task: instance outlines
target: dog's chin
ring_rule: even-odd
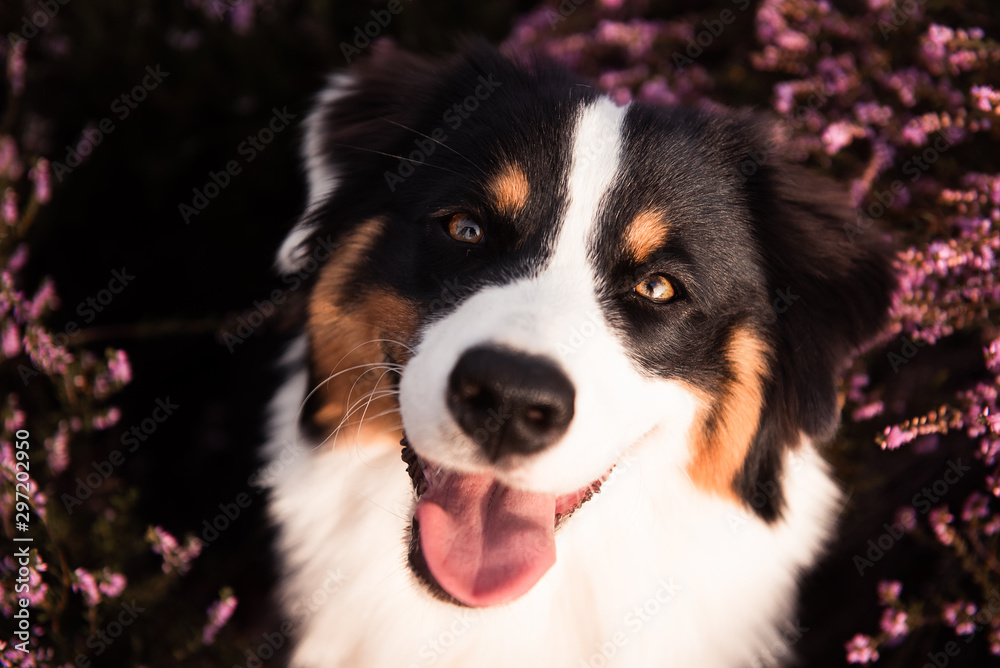
[[[419,457],[404,436],[402,443],[402,455],[418,502],[411,525],[408,562],[415,576],[433,597],[455,605],[470,607],[486,607],[508,603],[526,594],[555,562],[554,533],[600,489],[613,467],[600,478],[569,494],[549,495],[511,488],[489,474],[466,474],[448,470]]]

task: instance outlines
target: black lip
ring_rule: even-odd
[[[411,570],[417,579],[433,597],[443,602],[466,608],[470,607],[452,596],[438,583],[431,573],[423,554],[420,540],[419,523],[415,517],[411,521],[408,555],[408,563]]]

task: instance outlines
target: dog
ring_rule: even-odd
[[[843,497],[818,449],[834,435],[839,419],[837,376],[846,358],[884,323],[894,282],[885,241],[874,231],[849,239],[854,222],[844,189],[783,157],[779,126],[756,112],[618,104],[576,76],[545,60],[472,42],[451,57],[433,60],[384,46],[330,81],[304,123],[303,154],[308,181],[308,204],[278,252],[278,271],[304,293],[297,331],[281,362],[286,377],[270,406],[266,477],[282,570],[281,594],[294,667],[716,667],[778,665],[790,661],[798,577],[814,565],[831,537]]]

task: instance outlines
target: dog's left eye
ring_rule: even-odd
[[[474,244],[480,243],[484,239],[484,234],[481,226],[466,215],[464,214],[456,214],[449,219],[448,227],[448,231],[451,237],[462,242]]]
[[[662,275],[654,274],[644,279],[634,287],[636,293],[645,298],[657,303],[665,303],[673,299],[676,295],[676,290],[671,281]]]

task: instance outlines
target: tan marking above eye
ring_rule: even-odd
[[[517,165],[509,164],[502,169],[497,176],[490,181],[488,189],[493,196],[498,210],[506,215],[513,215],[523,209],[527,202],[530,192],[530,186],[524,173]]]
[[[676,289],[669,279],[659,274],[654,274],[644,279],[633,288],[637,294],[656,303],[665,303],[673,299],[676,295]]]
[[[448,231],[451,237],[459,241],[474,244],[479,243],[484,239],[484,234],[481,225],[465,214],[455,214],[451,218],[448,224]]]
[[[660,213],[654,210],[648,210],[637,215],[628,226],[624,236],[624,245],[626,250],[638,264],[646,263],[655,251],[660,249],[666,241],[669,230],[669,226]]]

